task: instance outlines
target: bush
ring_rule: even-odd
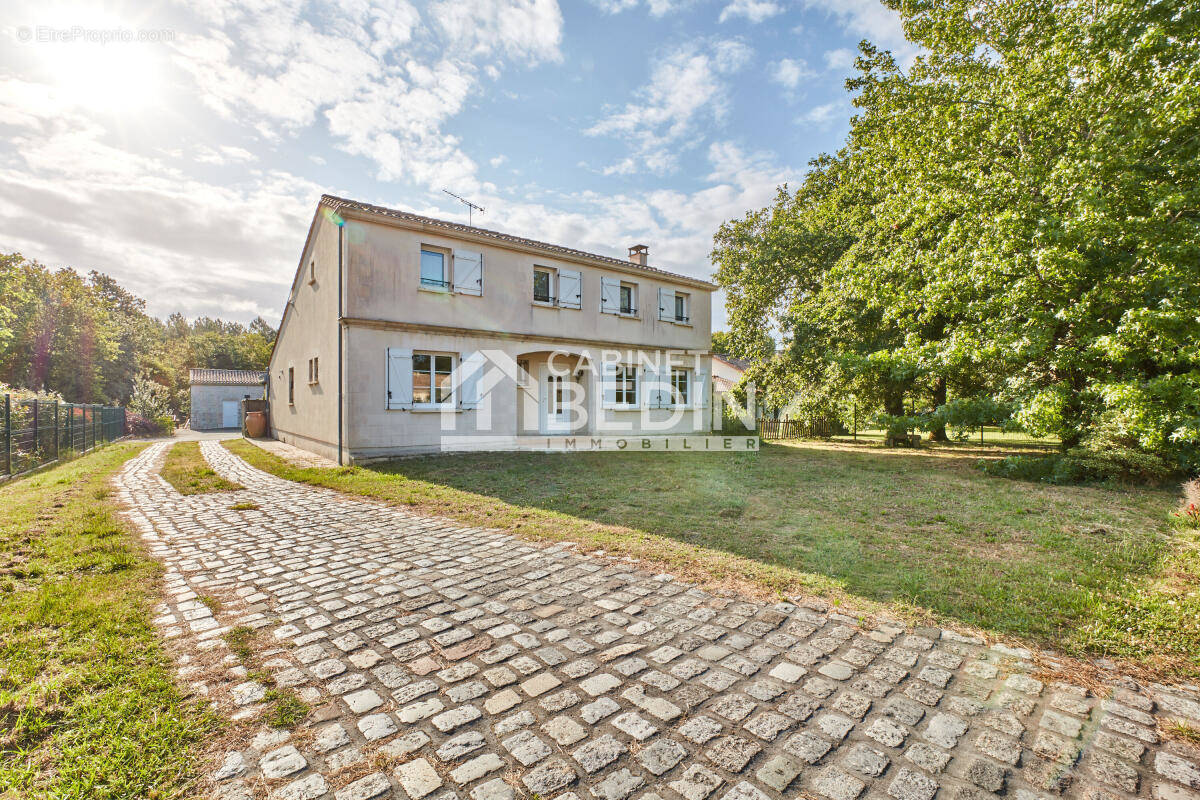
[[[126,415],[125,434],[135,436],[148,436],[171,435],[174,430],[174,417],[161,417],[153,419],[149,419],[135,412],[127,410]]]
[[[981,462],[983,470],[988,474],[998,477],[1063,485],[1087,483],[1138,484],[1159,485],[1171,479],[1175,470],[1161,457],[1131,447],[1113,446],[1107,449],[1100,449],[1093,446],[1078,446],[1064,453],[1045,456],[1010,456],[999,461]]]

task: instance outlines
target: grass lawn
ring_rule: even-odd
[[[161,473],[162,477],[174,486],[180,494],[189,495],[243,489],[240,485],[222,478],[206,462],[200,450],[199,441],[173,443],[167,455]]]
[[[329,469],[299,468],[240,440],[225,445],[251,462],[280,476],[377,498],[425,512],[542,539],[565,539],[661,563],[690,579],[781,593],[812,593],[867,613],[882,610],[957,623],[1050,646],[1073,655],[1106,655],[1167,673],[1200,675],[1200,563],[1197,532],[1173,529],[1168,520],[1178,501],[1174,490],[1047,486],[988,477],[975,467],[978,458],[1011,451],[962,444],[893,451],[869,444],[801,442],[766,444],[758,454],[470,454],[407,459],[368,467]]]
[[[118,514],[107,481],[141,446],[118,443],[32,477],[0,487],[0,796],[71,798],[162,798],[179,796],[191,786],[192,746],[217,723],[198,702],[184,698],[174,684],[171,660],[161,647],[149,617],[158,597],[158,566],[145,556]]]

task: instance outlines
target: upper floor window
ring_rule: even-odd
[[[637,314],[636,293],[636,286],[626,283],[621,283],[619,290],[619,313],[624,314]]]
[[[453,357],[449,355],[442,355],[430,353],[412,353],[412,403],[417,404],[447,403],[451,401],[453,390],[451,375],[453,368]]]
[[[420,274],[420,282],[422,286],[437,289],[447,289],[450,285],[447,273],[447,254],[440,250],[425,247],[421,249]]]
[[[313,357],[308,360],[308,384],[315,384],[319,383],[319,357]]]
[[[674,318],[676,322],[688,322],[688,295],[681,293],[676,293],[674,299]]]
[[[554,275],[551,270],[543,268],[535,268],[533,276],[533,298],[535,302],[552,303],[555,301],[554,290]]]

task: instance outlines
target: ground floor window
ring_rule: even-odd
[[[632,366],[617,366],[615,372],[615,403],[622,405],[637,405],[637,368]]]
[[[672,368],[671,375],[671,384],[673,403],[676,405],[686,405],[689,401],[690,377],[688,370],[679,368]]]
[[[450,401],[453,393],[451,374],[453,370],[453,356],[428,353],[413,353],[413,402],[417,404],[424,403],[445,403]]]

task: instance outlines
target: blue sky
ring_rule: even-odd
[[[344,0],[340,3],[198,0],[188,2],[0,2],[0,247],[50,264],[105,271],[148,300],[150,312],[277,320],[316,201],[323,191],[465,222],[465,209],[440,191],[448,188],[487,208],[475,224],[620,257],[631,243],[649,244],[652,265],[709,278],[711,238],[719,223],[769,202],[779,184],[799,181],[810,158],[838,147],[846,133],[850,108],[844,86],[858,41],[866,37],[906,58],[912,55],[894,15],[873,0],[438,0]]]

